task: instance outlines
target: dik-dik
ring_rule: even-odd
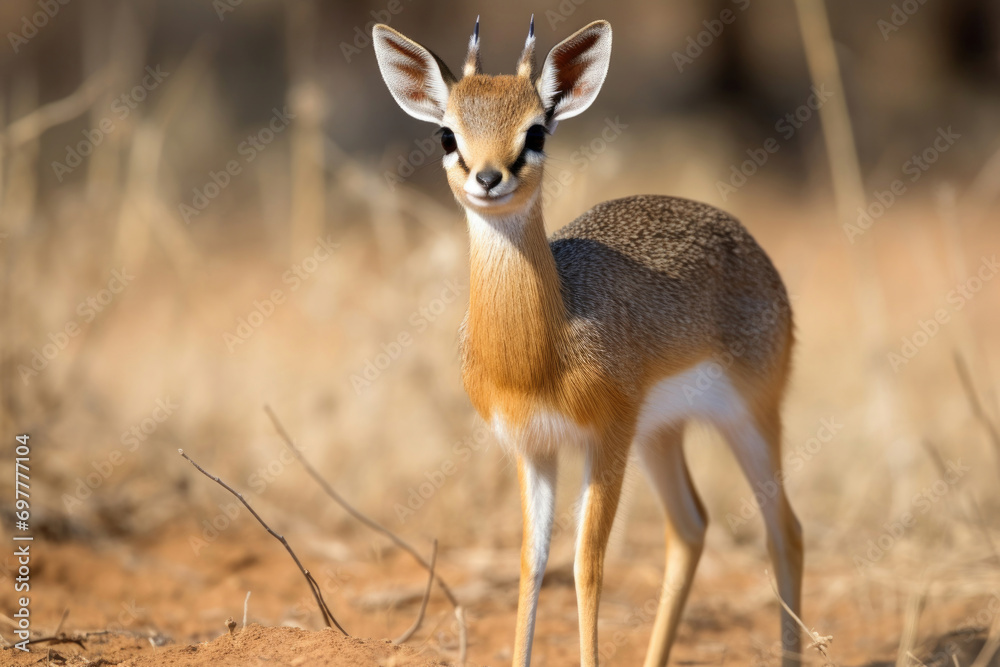
[[[780,593],[791,610],[799,614],[803,554],[801,529],[781,486],[781,404],[789,372],[793,335],[790,303],[780,276],[766,254],[736,219],[708,205],[668,196],[642,195],[600,203],[547,239],[543,219],[541,189],[547,140],[559,122],[582,113],[596,98],[609,67],[613,31],[605,20],[591,23],[550,50],[539,72],[534,67],[535,40],[532,26],[513,76],[481,73],[478,20],[459,80],[434,53],[385,25],[374,26],[374,45],[381,73],[393,97],[408,115],[439,125],[445,173],[455,197],[465,209],[471,246],[470,307],[461,331],[463,382],[474,407],[516,457],[523,516],[521,568],[513,665],[529,665],[540,588],[547,561],[555,510],[557,457],[561,450],[580,450],[587,461],[574,567],[583,666],[598,665],[598,613],[605,553],[630,453],[633,448],[666,512],[666,573],[645,665],[665,665],[704,543],[707,515],[689,476],[682,449],[683,428],[690,419],[711,423],[726,437],[751,485],[779,489],[761,508]],[[782,610],[783,666],[799,665],[800,634],[792,617]]]

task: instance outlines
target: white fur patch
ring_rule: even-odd
[[[712,362],[702,362],[677,375],[662,380],[649,390],[641,407],[636,430],[636,439],[641,440],[652,435],[658,429],[692,419],[704,421],[719,425],[735,423],[750,419],[750,415],[742,399],[719,364]]]
[[[596,436],[591,428],[582,426],[563,414],[549,410],[537,410],[523,427],[515,430],[500,414],[494,414],[491,425],[498,440],[506,447],[518,453],[544,455],[555,454],[564,447],[576,447],[586,451],[596,443]]]
[[[659,429],[679,424],[692,419],[719,426],[724,432],[742,428],[753,428],[752,417],[743,400],[719,365],[711,362],[702,362],[677,375],[662,380],[649,390],[641,407],[636,427],[635,440],[640,441],[652,437]],[[539,409],[535,411],[524,427],[515,430],[500,414],[494,414],[491,425],[498,440],[513,451],[530,452],[555,452],[565,446],[575,447],[585,452],[598,444],[596,434],[592,428],[582,426],[567,416],[552,410]]]
[[[526,204],[521,211],[506,215],[485,215],[472,208],[465,208],[470,236],[473,246],[486,251],[488,257],[493,260],[500,261],[500,256],[494,253],[519,252],[514,241],[522,235],[528,222],[527,213],[533,205],[537,197],[537,193]]]

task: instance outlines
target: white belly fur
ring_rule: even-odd
[[[677,375],[662,380],[650,388],[641,407],[636,427],[635,440],[641,441],[651,436],[659,429],[691,419],[720,425],[741,422],[750,417],[743,399],[735,389],[723,369],[716,362],[702,362]],[[585,452],[596,445],[596,435],[591,428],[582,426],[567,416],[555,411],[538,410],[523,428],[515,431],[503,418],[495,414],[491,423],[495,436],[505,447],[523,453],[552,454],[567,446],[581,449]]]
[[[691,419],[719,425],[741,422],[750,417],[743,399],[733,386],[723,368],[717,362],[702,362],[679,374],[660,381],[649,390],[640,411],[635,438],[640,441],[654,434],[656,430]]]

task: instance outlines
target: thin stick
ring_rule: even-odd
[[[62,631],[63,626],[67,617],[70,612],[69,608],[66,608],[63,613],[57,627],[53,633],[53,635],[60,635]]]
[[[57,635],[32,639],[27,642],[27,644],[54,643],[71,643],[76,644],[85,650],[87,649],[82,639],[68,636],[64,634]]]
[[[10,147],[15,147],[37,138],[48,129],[73,119],[87,111],[94,103],[112,80],[112,71],[105,67],[90,77],[76,90],[68,96],[40,107],[10,124],[3,135]]]
[[[1000,649],[1000,616],[994,619],[983,647],[976,659],[970,667],[986,667],[991,663],[993,658]]]
[[[957,503],[967,522],[979,528],[987,545],[990,549],[996,562],[1000,564],[1000,551],[996,547],[982,511],[974,494],[966,487],[963,487],[958,490],[963,498],[967,499],[973,511],[969,512],[967,507],[961,503]],[[929,455],[938,472],[942,479],[947,479],[948,470],[944,460],[933,443],[926,439],[921,439],[921,443]]]
[[[286,446],[320,487],[338,504],[352,516],[372,530],[381,534],[410,555],[428,571],[433,571],[432,566],[409,544],[393,532],[363,514],[347,502],[316,470],[306,459],[269,405],[265,405],[264,409],[271,420],[278,434]],[[464,665],[467,657],[467,631],[462,608],[457,599],[439,574],[434,574],[434,578],[454,608],[460,634],[460,655],[459,664]]]
[[[285,538],[273,530],[257,513],[241,494],[219,478],[209,473],[180,449],[179,454],[196,468],[200,472],[224,488],[238,499],[243,504],[266,531],[283,545],[298,567],[310,586],[317,603],[324,617],[324,621],[329,628],[332,624],[346,636],[350,636],[336,620],[324,600],[319,586],[311,574],[303,565]]]
[[[248,608],[248,603],[251,595],[251,591],[248,591],[244,601],[243,620],[242,629],[246,630],[245,629],[247,624]]]
[[[833,664],[827,652],[827,648],[834,638],[831,636],[823,636],[808,628],[795,612],[788,606],[782,598],[774,582],[766,569],[765,574],[775,596],[784,609],[798,624],[810,639],[811,643],[808,648],[815,648],[826,660],[828,664]]]
[[[980,401],[964,358],[956,349],[954,353],[954,362],[973,414],[977,421],[979,421],[986,431],[995,449],[998,456],[1000,456],[1000,432],[985,411]]]
[[[795,0],[806,61],[812,83],[820,88],[828,86],[831,98],[820,107],[818,112],[835,200],[837,221],[839,225],[853,224],[858,208],[867,205],[861,168],[835,45],[824,0]],[[859,244],[856,252],[849,253],[858,277],[856,296],[861,324],[861,341],[870,360],[882,359],[888,337],[885,319],[886,301],[873,244],[870,238]],[[906,422],[899,418],[899,391],[895,378],[889,373],[887,364],[871,361],[866,404],[873,406],[864,425],[868,439],[888,443],[900,440],[897,425]],[[893,508],[909,502],[911,484],[902,470],[902,460],[907,454],[897,444],[885,450],[894,476]],[[911,434],[903,432],[907,441]]]
[[[438,543],[434,538],[430,563],[429,576],[427,584],[417,617],[412,626],[399,637],[393,640],[393,644],[402,644],[409,640],[412,636],[419,628],[423,622],[427,606],[433,586],[434,580],[434,570],[436,562]]]
[[[911,592],[907,606],[903,629],[897,654],[896,667],[907,667],[908,663],[907,658],[913,658],[911,650],[915,644],[919,625],[919,620],[923,610],[926,593],[927,583],[924,579],[921,588]]]

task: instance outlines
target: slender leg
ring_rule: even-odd
[[[518,456],[518,476],[520,481],[523,522],[523,532],[521,552],[521,569],[518,602],[517,621],[513,662],[514,667],[527,667],[530,663],[533,637],[539,593],[548,557],[551,534],[555,511],[555,491],[557,471],[557,459],[553,456]]]
[[[664,428],[636,442],[639,459],[652,486],[662,502],[666,515],[666,565],[659,605],[645,661],[645,667],[662,667],[666,666],[703,546],[707,523],[707,515],[692,483],[684,458],[682,445],[683,423]]]
[[[597,451],[588,460],[586,474],[589,481],[584,492],[581,523],[578,537],[574,567],[581,639],[581,664],[585,667],[596,667],[598,663],[598,637],[597,632],[598,614],[603,575],[604,557],[619,499],[628,457],[628,439],[599,442]]]
[[[788,501],[783,484],[780,450],[781,430],[780,416],[777,408],[767,411],[761,416],[719,425],[730,444],[752,488],[763,501],[760,508],[766,529],[768,550],[774,567],[779,593],[790,609],[801,618],[801,591],[803,568],[803,548],[801,527]],[[801,652],[801,631],[796,621],[782,607],[781,614],[781,636],[783,656],[782,667],[799,667]]]

